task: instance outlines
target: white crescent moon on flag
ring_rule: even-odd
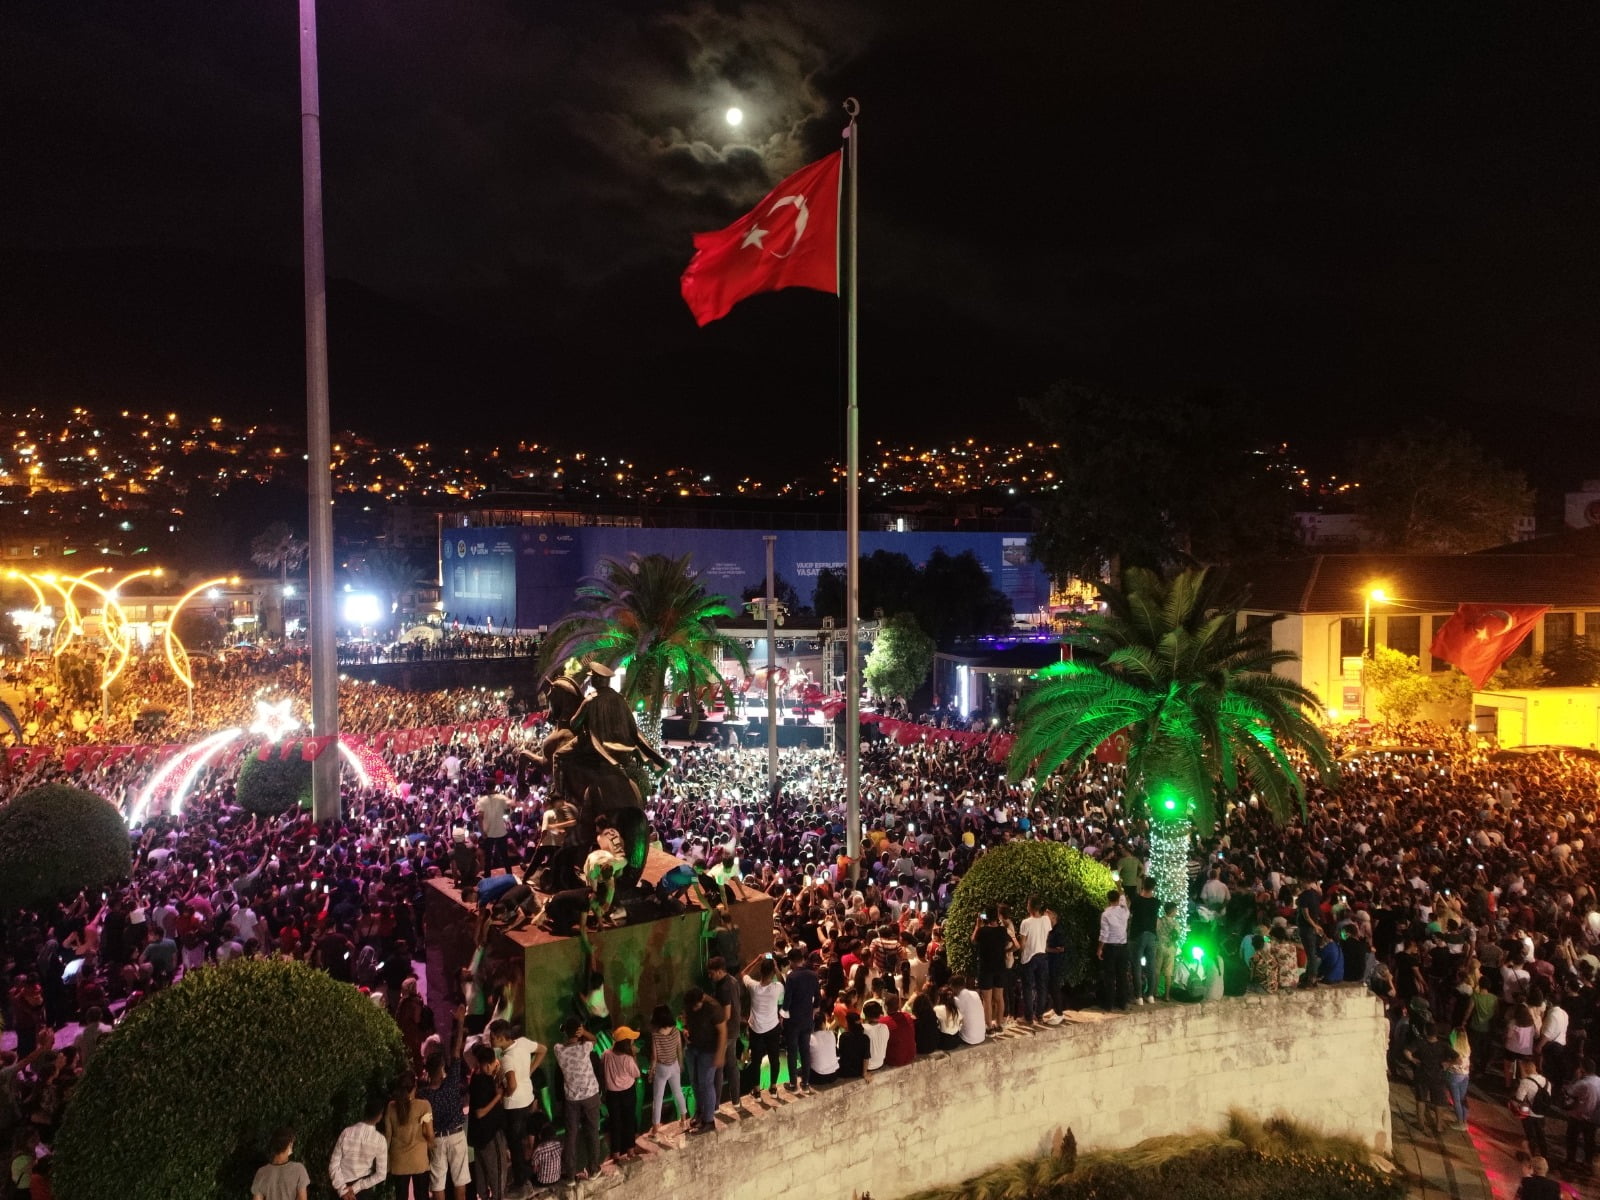
[[[805,196],[801,194],[791,194],[780,198],[772,204],[768,211],[769,216],[781,208],[792,205],[797,209],[794,225],[794,234],[789,247],[785,252],[767,251],[775,257],[786,258],[792,255],[805,231],[809,215]]]
[[[1504,633],[1510,632],[1516,623],[1509,613],[1503,610],[1489,610],[1485,615],[1485,619],[1492,617],[1499,617],[1503,619],[1504,623],[1504,628],[1499,632]]]

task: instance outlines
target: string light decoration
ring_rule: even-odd
[[[1174,902],[1177,906],[1176,913],[1179,924],[1179,945],[1183,944],[1188,938],[1188,850],[1191,825],[1188,820],[1161,819],[1158,815],[1151,824],[1150,868],[1156,887],[1157,898],[1164,914],[1167,902]],[[1153,812],[1166,811],[1164,798],[1152,806]]]
[[[286,698],[280,701],[257,700],[255,706],[255,718],[248,731],[261,736],[267,741],[274,744],[281,742],[287,735],[299,729],[301,724],[291,711],[292,699]]]

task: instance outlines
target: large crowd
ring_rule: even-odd
[[[1344,985],[1371,988],[1391,1013],[1391,1069],[1413,1083],[1421,1120],[1465,1126],[1472,1080],[1514,1105],[1532,1156],[1550,1156],[1546,1125],[1560,1125],[1567,1167],[1588,1172],[1600,1093],[1593,1062],[1600,924],[1595,823],[1600,764],[1588,756],[1495,754],[1466,731],[1408,728],[1387,749],[1349,745],[1337,787],[1311,787],[1307,818],[1279,827],[1246,791],[1227,797],[1216,833],[1192,844],[1190,912],[1163,911],[1150,889],[1147,832],[1124,803],[1122,768],[1097,762],[1041,785],[1009,782],[982,744],[874,741],[862,748],[864,859],[851,883],[839,764],[823,751],[784,750],[778,799],[770,800],[763,752],[679,746],[646,809],[658,843],[695,866],[709,895],[732,878],[775,897],[772,955],[746,956],[726,911],[711,908],[706,968],[679,1008],[625,1013],[602,987],[551,1047],[518,1031],[521,980],[483,966],[436,989],[418,984],[426,942],[422,881],[437,873],[480,881],[484,917],[525,918],[539,901],[494,871],[503,862],[549,871],[572,815],[526,766],[536,734],[472,735],[392,758],[401,794],[351,792],[340,822],[252,818],[235,806],[227,767],[201,778],[180,817],[133,829],[130,884],[6,923],[7,1025],[17,1041],[0,1068],[0,1134],[13,1148],[13,1176],[48,1181],[48,1148],[74,1081],[123,1013],[186,972],[244,955],[299,958],[367,991],[395,1015],[414,1067],[395,1094],[343,1137],[330,1169],[341,1196],[395,1174],[420,1193],[507,1197],[635,1157],[641,1136],[662,1144],[716,1129],[716,1110],[802,1098],[934,1052],[978,1044],[1020,1023],[1055,1023],[1072,1008],[1178,1002],[1229,991]],[[963,873],[985,849],[1024,837],[1064,841],[1108,864],[1120,887],[1101,918],[1090,991],[1073,990],[1072,944],[1044,905],[990,913],[973,934],[974,970],[953,972],[941,918]],[[464,696],[406,696],[363,685],[349,692],[353,721],[425,725]],[[1205,962],[1172,961],[1182,914],[1208,950]],[[296,1177],[287,1130],[259,1194]],[[242,671],[219,706],[246,702],[269,678]],[[121,764],[84,783],[114,796],[134,783]],[[535,1085],[550,1061],[559,1075],[548,1112]]]

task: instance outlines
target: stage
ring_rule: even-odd
[[[705,984],[703,962],[710,953],[703,938],[710,920],[692,893],[684,898],[689,910],[677,915],[606,929],[589,935],[598,957],[611,1024],[625,1023],[644,1032],[655,1004],[666,1004],[681,1015],[682,995],[689,987]],[[489,931],[484,978],[498,971],[512,973],[521,985],[517,1008],[526,1035],[547,1046],[558,1040],[562,1020],[579,1012],[582,950],[578,937],[557,937],[532,925],[512,932],[496,925]],[[462,900],[450,878],[438,877],[425,881],[429,1004],[437,1016],[450,1012],[452,983],[473,958],[478,906]],[[729,905],[730,916],[739,933],[740,955],[746,961],[771,949],[773,899],[758,891],[733,883],[729,888],[738,898]],[[642,882],[652,886],[683,860],[653,847],[642,874]],[[538,894],[542,905],[549,896]],[[735,971],[743,964],[728,964]]]

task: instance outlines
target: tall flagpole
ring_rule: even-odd
[[[308,629],[312,691],[312,733],[318,738],[338,735],[338,675],[334,619],[331,456],[320,140],[320,108],[318,79],[315,0],[299,0],[300,32],[304,288],[305,299],[309,566]],[[340,815],[339,754],[331,747],[312,761],[312,813],[317,821],[337,819]]]
[[[860,879],[861,837],[860,782],[860,667],[859,618],[860,596],[859,423],[857,356],[857,244],[859,117],[860,105],[854,97],[843,103],[850,120],[845,132],[848,143],[846,158],[847,173],[848,239],[845,263],[847,278],[845,294],[847,419],[847,552],[846,671],[846,851],[852,883]]]

